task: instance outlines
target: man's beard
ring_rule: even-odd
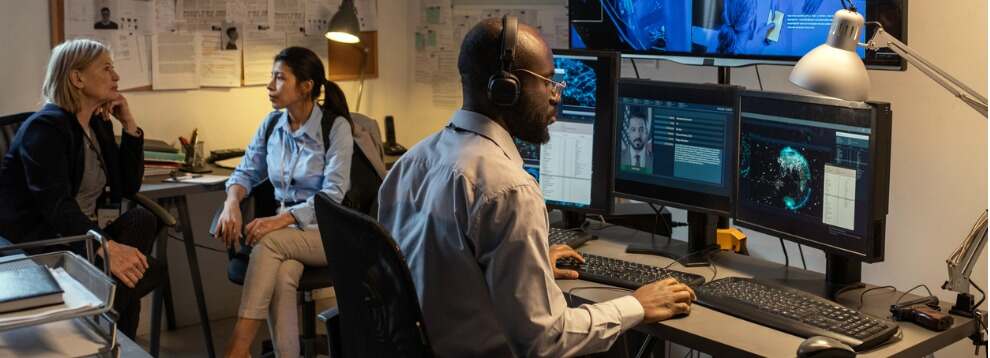
[[[632,146],[634,149],[638,151],[643,149],[644,147],[644,141],[640,139],[634,139],[632,142]]]
[[[539,106],[521,101],[515,109],[511,111],[506,121],[510,134],[519,139],[526,142],[536,144],[546,144],[550,139],[548,127],[550,122],[550,115],[546,106]]]

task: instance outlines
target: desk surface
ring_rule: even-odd
[[[725,314],[696,304],[689,316],[649,325],[640,325],[637,330],[717,356],[764,356],[777,357],[794,356],[802,338]],[[955,323],[948,331],[933,332],[911,323],[899,322],[903,335],[900,340],[896,337],[884,345],[859,354],[864,357],[921,356],[935,351],[967,337],[973,331],[975,322],[969,318],[953,315]],[[790,280],[823,280],[823,274],[792,268],[787,269],[780,264],[727,252],[719,252],[712,257],[719,278],[731,276],[752,277],[769,280],[786,278]],[[613,227],[597,232],[599,239],[590,241],[578,249],[579,251],[663,267],[671,263],[671,259],[650,255],[628,254],[623,251],[628,243],[650,239],[649,234],[620,227]],[[583,301],[599,302],[630,294],[619,290],[591,288],[609,286],[581,280],[557,280],[561,289]],[[877,317],[889,318],[889,307],[903,293],[889,290],[875,290],[866,294],[861,311]],[[838,303],[854,308],[858,307],[861,288],[843,293],[838,299]],[[716,272],[712,267],[686,268],[675,264],[671,269],[703,275],[708,282]],[[951,304],[942,301],[943,312],[947,312]],[[658,235],[656,240],[667,240]]]
[[[162,181],[170,177],[164,175],[160,176],[144,177],[140,192],[152,200],[213,191],[223,191],[225,187],[224,183],[208,184],[166,182]],[[213,171],[207,174],[229,176],[233,170],[216,167],[212,167]]]

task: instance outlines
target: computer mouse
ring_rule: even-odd
[[[840,358],[855,357],[856,353],[851,347],[833,338],[822,336],[812,336],[803,341],[798,348],[797,353],[797,357],[802,358]]]

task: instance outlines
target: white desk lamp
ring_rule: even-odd
[[[887,33],[879,23],[870,22],[878,27],[872,38],[866,43],[858,43],[859,35],[863,28],[864,18],[853,9],[849,10],[842,9],[835,13],[826,43],[817,47],[801,58],[792,71],[789,78],[791,82],[803,88],[825,95],[852,101],[863,101],[867,99],[870,85],[870,81],[864,64],[856,52],[857,46],[873,50],[888,48],[915,66],[923,73],[978,112],[986,118],[988,103],[985,97],[919,55],[916,51]]]

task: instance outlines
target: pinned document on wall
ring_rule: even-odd
[[[200,86],[205,87],[237,87],[241,86],[242,67],[238,36],[231,34],[237,34],[237,26],[230,25],[224,31],[203,33],[201,34],[199,70]]]
[[[152,85],[155,90],[190,89],[195,89],[199,87],[199,57],[200,33],[160,33],[152,35]]]
[[[268,83],[271,77],[272,63],[273,56],[286,47],[286,37],[284,33],[268,31],[250,31],[245,33],[243,52],[244,85],[263,85]]]

